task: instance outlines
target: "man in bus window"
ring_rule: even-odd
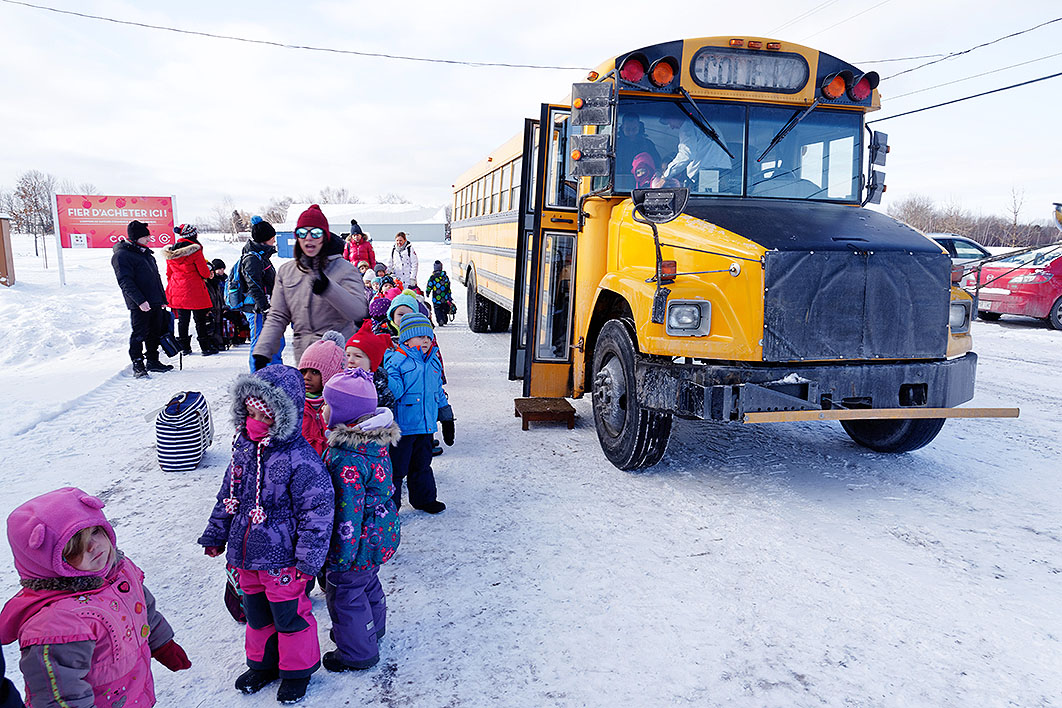
[[[696,191],[700,191],[700,171],[705,169],[725,171],[731,168],[731,159],[722,148],[690,119],[672,116],[661,120],[669,129],[678,130],[678,146],[676,154],[669,164],[664,168],[662,174],[665,179],[674,179]]]
[[[641,153],[648,153],[652,158],[655,165],[660,165],[661,161],[659,153],[653,142],[645,133],[644,125],[639,115],[635,113],[628,113],[621,118],[619,135],[617,136],[616,155],[616,167],[617,179],[622,175],[628,175],[633,168],[633,159]]]

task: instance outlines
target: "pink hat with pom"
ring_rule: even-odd
[[[16,508],[8,517],[7,530],[16,568],[22,579],[35,579],[100,575],[103,571],[95,572],[78,570],[64,560],[62,556],[64,548],[74,535],[85,528],[100,526],[105,530],[112,544],[116,544],[115,532],[101,510],[105,506],[102,500],[74,487],[66,487],[35,497]]]
[[[298,364],[298,370],[314,369],[320,372],[323,385],[336,374],[343,370],[345,363],[345,338],[339,333],[333,330],[324,334],[321,339],[311,344],[304,352]]]

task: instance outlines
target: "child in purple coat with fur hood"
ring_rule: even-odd
[[[249,669],[236,680],[236,689],[250,694],[281,678],[277,701],[291,704],[304,697],[310,676],[321,663],[316,623],[305,590],[308,581],[320,572],[328,552],[334,511],[334,494],[331,480],[320,458],[301,434],[304,405],[304,377],[293,367],[272,364],[250,375],[239,376],[233,387],[232,415],[238,432],[233,444],[233,455],[206,529],[199,541],[208,556],[219,556],[228,545],[227,562],[238,570],[246,620],[246,651]]]

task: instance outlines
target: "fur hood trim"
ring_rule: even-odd
[[[233,422],[237,431],[245,432],[245,422],[248,414],[245,401],[248,396],[254,396],[263,400],[274,413],[274,422],[270,429],[270,438],[275,442],[285,441],[297,433],[301,434],[301,409],[297,411],[291,397],[277,385],[257,375],[242,374],[236,380],[232,388],[233,397],[231,410]]]
[[[330,447],[339,447],[352,448],[365,443],[375,443],[381,445],[395,445],[401,439],[401,430],[397,423],[393,422],[385,427],[367,430],[355,425],[340,424],[328,432],[328,443]]]
[[[169,248],[163,249],[164,256],[166,260],[181,258],[193,255],[195,253],[202,250],[202,246],[198,244],[185,241],[179,241]]]

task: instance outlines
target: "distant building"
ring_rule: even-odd
[[[405,232],[411,242],[435,241],[443,242],[445,234],[445,207],[408,204],[320,204],[321,208],[328,220],[332,232],[342,236],[350,232],[350,219],[356,219],[361,228],[373,242],[377,253],[389,254],[389,249],[384,253],[382,246],[392,244],[396,233]],[[293,233],[298,217],[310,204],[290,204],[284,224],[274,224],[278,234],[278,254],[282,257],[293,257],[294,238]]]

